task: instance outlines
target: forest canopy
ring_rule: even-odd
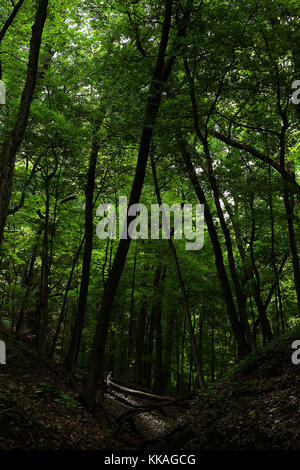
[[[6,104],[0,104],[0,322],[14,335],[29,340],[43,356],[62,364],[70,378],[79,370],[86,376],[80,399],[87,409],[94,409],[97,390],[103,395],[108,372],[121,382],[162,395],[184,395],[215,382],[229,373],[238,361],[299,324],[300,300],[299,231],[300,165],[299,140],[300,126],[300,41],[298,0],[167,0],[163,1],[97,0],[2,0],[0,7],[0,78]],[[128,208],[141,202],[151,214],[151,204],[203,205],[204,211],[204,244],[200,250],[186,250],[186,239],[175,237],[172,216],[169,238],[97,238],[96,227],[101,219],[96,210],[102,204],[112,204],[118,210],[119,197],[127,197]],[[129,212],[125,231],[136,216]]]

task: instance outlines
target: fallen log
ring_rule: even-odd
[[[159,401],[165,401],[172,402],[176,401],[176,399],[172,397],[164,396],[157,395],[146,392],[140,390],[132,389],[120,385],[115,383],[116,382],[111,381],[111,372],[110,372],[107,377],[106,382],[107,386],[110,387],[114,388],[119,391],[125,393],[131,394],[132,395],[146,398]]]
[[[143,406],[137,406],[133,411],[132,409],[120,415],[116,420],[119,423],[117,424],[121,424],[125,421],[130,419],[139,414],[145,413],[146,412],[150,412],[154,410],[158,410],[169,406],[175,406],[179,404],[189,400],[188,398],[179,398],[181,399],[173,400],[171,403],[170,401],[157,403],[158,404]]]
[[[106,390],[106,392],[105,393],[111,397],[112,397],[117,401],[126,406],[130,408],[134,408],[134,409],[139,405],[136,405],[132,403],[125,398],[122,398],[124,397],[118,395],[111,390]]]

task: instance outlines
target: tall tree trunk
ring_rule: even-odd
[[[291,250],[295,288],[296,292],[299,316],[300,314],[300,268],[296,237],[293,220],[294,214],[294,203],[290,199],[290,195],[289,186],[287,180],[282,177],[284,205],[286,213],[288,229],[290,249]],[[282,109],[280,102],[280,93],[278,90],[278,107],[282,120],[282,126],[280,136],[280,168],[285,170],[286,166],[285,164],[286,144],[286,132],[289,126],[286,111]],[[295,179],[295,173],[288,167],[288,172],[293,179]]]
[[[268,168],[269,186],[269,202],[270,214],[271,236],[271,246],[272,262],[275,278],[276,286],[275,290],[276,296],[276,308],[277,306],[277,299],[279,304],[280,317],[281,319],[283,315],[283,311],[281,294],[278,271],[276,254],[275,247],[275,225],[273,207],[272,186],[271,169],[270,164]],[[278,329],[277,333],[280,334],[279,325],[278,321]]]
[[[235,307],[230,284],[229,282],[224,264],[223,255],[217,232],[213,220],[205,195],[201,187],[194,167],[190,155],[182,138],[179,138],[178,142],[181,153],[185,162],[190,179],[200,203],[204,205],[204,215],[212,245],[214,251],[216,267],[223,292],[227,309],[227,311],[231,324],[238,346],[240,356],[245,356],[251,351],[244,335]]]
[[[252,224],[250,240],[250,251],[252,266],[256,281],[253,286],[253,293],[256,304],[258,309],[259,319],[261,327],[263,338],[263,342],[270,341],[273,339],[273,335],[268,317],[261,298],[261,287],[260,276],[256,264],[254,253],[254,243],[256,235],[256,224],[254,207],[253,200],[253,196],[250,202],[250,206],[252,217]]]
[[[198,343],[198,347],[200,360],[203,370],[203,334],[204,324],[205,314],[205,310],[203,309],[200,314],[199,317],[199,324]],[[203,373],[203,378],[204,376],[204,371]]]
[[[150,389],[151,385],[152,378],[153,354],[154,330],[155,329],[154,324],[154,313],[152,308],[151,311],[150,316],[148,320],[147,331],[147,339],[145,355],[144,362],[143,361],[144,367],[143,376],[146,387]]]
[[[64,294],[62,306],[61,308],[57,326],[56,329],[51,348],[50,357],[52,359],[55,351],[56,345],[60,332],[62,323],[63,323],[65,317],[65,313],[67,302],[68,294],[71,288],[74,271],[81,251],[84,241],[84,237],[83,237],[77,250],[73,259],[71,270],[68,279]]]
[[[38,320],[38,327],[36,341],[37,346],[44,352],[46,352],[48,327],[48,318],[49,314],[48,310],[49,270],[49,229],[50,207],[49,182],[47,178],[46,183],[46,203],[44,227],[44,234],[42,250],[42,260],[41,275],[36,315]]]
[[[183,309],[185,314],[191,347],[192,348],[193,358],[197,372],[199,387],[204,389],[205,383],[203,372],[202,364],[197,345],[192,324],[185,284],[184,281],[181,270],[176,250],[172,237],[170,232],[170,236],[168,238],[168,242],[172,258],[174,263],[177,280],[179,284],[181,293]],[[166,216],[162,202],[156,171],[153,155],[151,153],[151,158],[152,170],[154,182],[155,190],[158,203],[161,208],[162,212],[162,217],[165,225],[167,228],[167,221]]]
[[[214,321],[215,323],[214,309],[214,305],[212,305],[211,314],[211,380],[213,384],[215,381],[215,328]]]
[[[207,139],[202,137],[202,143],[206,157],[208,166],[208,171],[210,183],[213,193],[218,216],[224,236],[227,250],[228,259],[232,280],[235,287],[235,290],[241,326],[244,330],[250,346],[253,351],[254,349],[254,345],[245,308],[245,293],[243,292],[237,272],[233,252],[232,243],[230,231],[227,225],[221,205],[218,185],[214,174],[212,158],[211,157]]]
[[[0,246],[2,242],[11,195],[16,156],[19,148],[23,140],[28,121],[30,106],[32,101],[37,79],[38,63],[42,35],[47,13],[48,0],[39,0],[34,24],[32,28],[32,35],[30,43],[29,59],[28,63],[26,80],[21,99],[19,110],[13,130],[9,134],[3,145],[1,156],[0,196]]]
[[[294,282],[296,291],[298,308],[299,313],[300,315],[300,271],[299,258],[296,241],[296,236],[294,228],[293,217],[293,208],[289,196],[289,192],[287,186],[285,182],[283,182],[284,186],[284,202],[287,220],[288,228],[289,240],[292,257],[293,270],[294,278]]]
[[[180,364],[180,350],[179,343],[180,345],[181,327],[180,320],[176,314],[176,323],[175,327],[176,335],[175,341],[176,347],[176,395],[179,395],[181,391],[181,385]]]
[[[38,241],[33,247],[30,261],[28,270],[26,270],[25,283],[25,292],[24,296],[22,300],[21,306],[15,330],[17,334],[21,329],[23,327],[28,300],[32,289],[32,284],[34,269],[34,265],[36,260],[38,245]]]
[[[185,348],[186,328],[186,317],[184,317],[184,321],[182,338],[181,353],[181,358],[180,377],[180,387],[179,389],[182,394],[184,393],[184,373],[185,353]]]
[[[85,240],[82,267],[82,272],[76,319],[71,339],[70,346],[65,361],[65,367],[69,374],[72,376],[77,363],[83,329],[86,313],[87,302],[90,274],[91,261],[93,246],[93,198],[95,183],[95,178],[97,161],[100,144],[97,134],[99,127],[99,123],[97,123],[95,127],[92,144],[92,148],[90,156],[89,165],[85,195]]]
[[[260,286],[260,277],[256,265],[254,256],[254,252],[251,248],[252,269],[247,262],[246,256],[239,227],[235,222],[232,210],[225,196],[222,193],[222,198],[223,202],[231,220],[235,235],[237,245],[243,264],[245,274],[244,277],[244,282],[251,280],[251,289],[260,318],[262,318],[262,322],[264,330],[263,334],[266,339],[268,336],[270,341],[272,338],[272,333],[268,317],[267,316],[267,308],[271,299],[265,304],[263,304]],[[256,335],[254,338],[253,331],[251,335],[252,344],[252,348],[255,348]],[[248,340],[249,337],[248,332],[248,328],[250,328],[247,317],[246,320],[245,327]],[[253,313],[251,298],[250,299],[251,312]],[[251,236],[250,245],[253,245]],[[256,226],[252,224],[252,229]],[[254,217],[253,221],[255,221]]]
[[[165,384],[167,393],[171,393],[171,376],[172,362],[172,358],[174,339],[175,311],[169,310],[167,317],[166,337],[165,358],[165,370],[164,374],[165,378]]]
[[[246,305],[246,299],[245,294],[242,289],[236,269],[232,246],[231,235],[226,223],[220,201],[220,197],[218,185],[214,173],[212,160],[208,143],[207,132],[202,133],[200,128],[198,110],[196,99],[194,81],[191,75],[187,61],[185,59],[184,63],[186,72],[189,82],[194,124],[195,131],[198,138],[202,144],[207,163],[207,171],[210,184],[212,189],[217,212],[225,239],[230,270],[235,290],[240,320],[240,327],[243,333],[246,337],[249,345],[252,350],[254,350],[254,344],[245,309]]]
[[[155,381],[160,382],[162,371],[161,344],[161,333],[160,331],[161,325],[159,326],[161,314],[160,313],[161,295],[160,286],[161,274],[162,270],[159,263],[156,267],[153,282],[153,303],[149,320],[148,335],[147,340],[146,357],[144,363],[144,377],[146,386],[150,389],[152,379],[153,357],[152,359],[153,352],[154,340],[155,338],[155,356],[154,379],[154,387],[156,386]]]
[[[166,268],[159,266],[157,270],[157,283],[154,290],[154,298],[153,313],[154,317],[155,339],[155,362],[154,385],[154,391],[160,395],[164,390],[164,380],[163,361],[162,352],[163,348],[162,343],[162,300],[164,287],[164,283],[166,272]]]
[[[145,341],[146,319],[146,315],[147,311],[146,306],[146,301],[145,296],[139,311],[138,318],[136,336],[136,340],[135,363],[135,383],[138,385],[142,384],[142,379],[143,373],[142,375],[143,370],[142,369],[144,353]]]
[[[106,341],[113,305],[120,279],[125,263],[131,240],[128,236],[128,225],[135,218],[132,216],[128,216],[125,226],[125,233],[128,238],[120,240],[109,277],[104,289],[101,308],[90,355],[87,381],[81,395],[82,402],[89,411],[94,408],[97,387],[100,380],[101,394],[103,398],[104,372],[104,358]],[[172,11],[172,0],[166,0],[165,5],[166,5],[161,37],[158,54],[147,101],[145,113],[145,118],[140,141],[137,164],[129,201],[129,207],[139,202],[144,181],[149,152],[153,131],[160,105],[163,90],[170,74],[175,60],[175,54],[170,58],[165,65],[165,59],[171,25]],[[184,34],[185,28],[180,35]]]
[[[20,8],[24,2],[24,0],[19,0],[18,3],[13,5],[13,10],[1,29],[0,32],[0,45],[8,29],[11,25],[17,14]]]
[[[215,178],[211,159],[209,151],[207,158],[210,162],[205,166],[202,162],[199,155],[201,167],[212,183],[211,186],[215,188],[213,191],[219,218],[226,242],[228,256],[232,278],[234,282],[237,300],[238,300],[239,313],[242,329],[243,327],[246,339],[253,351],[255,349],[255,345],[246,310],[247,295],[242,288],[236,269],[234,260],[232,243],[230,231],[222,210],[221,201],[223,202],[230,219],[234,231],[237,247],[244,267],[245,275],[245,280],[253,279],[254,284],[256,282],[253,274],[246,262],[245,255],[245,251],[241,241],[241,236],[238,224],[235,222],[232,209]]]
[[[7,20],[5,22],[0,31],[0,47],[5,35],[7,32],[13,21],[17,15],[18,12],[24,2],[24,0],[20,0],[16,3],[18,4],[13,4],[13,9]],[[0,81],[2,78],[2,69],[1,54],[1,50],[0,52]]]
[[[137,246],[136,249],[134,257],[133,271],[132,278],[131,291],[130,308],[129,329],[128,335],[129,333],[128,346],[128,362],[127,366],[128,368],[128,372],[130,372],[131,359],[132,353],[132,345],[133,321],[135,314],[135,300],[134,296],[135,284],[136,271],[137,257]]]

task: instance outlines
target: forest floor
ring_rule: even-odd
[[[120,450],[151,449],[171,450],[176,449],[196,450],[205,449],[300,449],[300,367],[291,363],[291,344],[294,339],[300,339],[300,331],[281,338],[263,350],[243,361],[231,376],[195,397],[187,410],[181,403],[137,415],[120,423],[120,416],[138,406],[149,406],[153,401],[114,390],[105,395],[104,408],[97,408],[94,415],[89,414],[82,408],[77,399],[81,384],[77,382],[71,386],[66,379],[62,368],[41,360],[32,347],[0,330],[0,338],[6,342],[7,352],[7,365],[0,365],[0,450],[33,449],[83,449]]]
[[[31,450],[35,449],[48,450],[112,450],[133,450],[143,446],[143,442],[154,435],[159,436],[174,419],[182,414],[183,410],[176,406],[169,406],[161,410],[154,410],[149,413],[141,413],[131,419],[119,423],[118,418],[125,413],[140,407],[149,406],[154,401],[147,399],[133,396],[116,391],[107,392],[102,408],[96,406],[95,415],[88,414],[77,399],[82,385],[80,381],[70,384],[62,367],[42,360],[32,346],[7,334],[7,332],[0,329],[0,338],[5,341],[7,350],[6,365],[0,365],[0,450]]]
[[[160,437],[156,444],[156,449],[211,450],[300,450],[300,365],[294,365],[291,359],[292,351],[291,346],[294,340],[300,339],[300,330],[299,328],[275,340],[266,347],[250,356],[239,364],[231,375],[206,391],[200,393],[190,411],[173,423],[162,438]]]

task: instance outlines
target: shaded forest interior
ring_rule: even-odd
[[[135,449],[140,448],[254,448],[299,449],[299,425],[297,401],[299,397],[299,367],[291,362],[291,344],[300,337],[299,199],[300,195],[300,63],[299,2],[295,0],[211,0],[132,0],[50,0],[1,0],[0,13],[0,340],[6,344],[6,364],[0,365],[0,449],[33,448]],[[198,221],[195,206],[203,209],[203,243],[196,244]],[[156,222],[151,207],[160,206],[160,215]],[[116,228],[106,217],[116,214]],[[257,435],[246,431],[257,423]],[[188,414],[182,430],[181,417]]]

